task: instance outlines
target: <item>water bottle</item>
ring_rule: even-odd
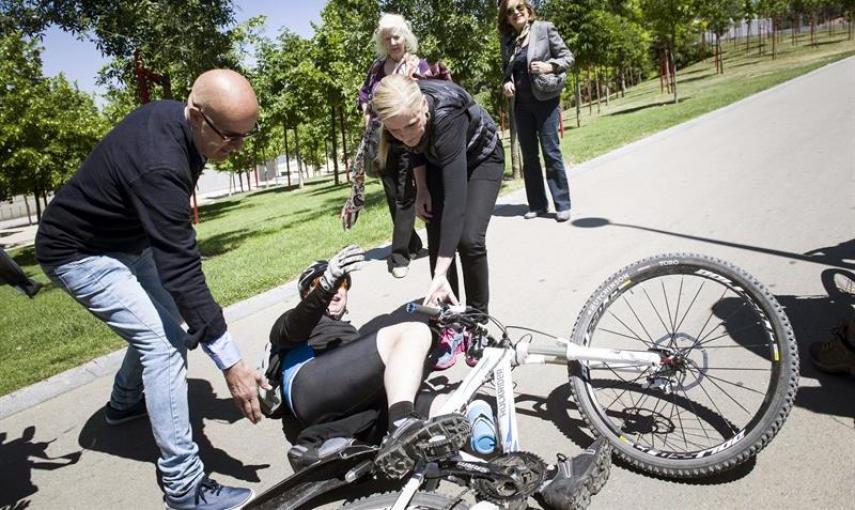
[[[495,451],[497,443],[497,438],[496,425],[491,406],[486,401],[478,399],[471,402],[467,407],[467,416],[472,430],[470,446],[473,451],[482,454],[489,454]]]

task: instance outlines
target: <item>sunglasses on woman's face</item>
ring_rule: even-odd
[[[526,7],[525,3],[520,3],[513,7],[509,6],[506,10],[506,15],[509,16],[513,15],[516,11],[521,13],[526,11]]]

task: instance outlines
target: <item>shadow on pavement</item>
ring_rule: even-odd
[[[820,382],[820,387],[801,387],[796,396],[795,405],[817,413],[855,419],[855,402],[851,397],[855,382],[852,378],[824,373],[816,369],[810,360],[809,349],[814,342],[823,342],[831,339],[831,329],[842,321],[846,321],[855,314],[855,296],[852,292],[855,287],[855,272],[832,268],[824,271],[821,276],[822,282],[827,292],[826,296],[805,296],[779,295],[775,297],[783,307],[793,329],[798,348],[800,360],[800,377],[814,379]],[[720,317],[730,315],[731,298],[723,300],[716,307],[716,314]],[[744,345],[752,343],[751,339],[741,335],[736,331],[729,332],[735,341]]]
[[[32,483],[32,470],[36,469],[52,471],[77,463],[81,455],[81,451],[75,452],[57,457],[50,457],[46,451],[52,441],[35,441],[36,426],[28,426],[23,432],[21,437],[7,441],[7,432],[0,433],[0,485],[0,510],[22,510],[30,507],[30,500],[23,499],[38,492],[38,487]]]
[[[527,204],[501,204],[495,206],[493,216],[500,217],[522,217],[529,209]]]
[[[527,402],[532,403],[533,410],[517,408],[517,413],[538,418],[542,420],[552,422],[560,432],[581,449],[586,448],[595,440],[584,420],[571,417],[569,410],[578,411],[578,406],[572,401],[569,383],[565,383],[553,389],[545,399],[534,395],[522,394],[517,397],[516,403]],[[713,485],[732,482],[742,478],[750,473],[756,464],[754,456],[746,462],[728,471],[709,477],[694,479],[674,479],[661,476],[655,476],[643,471],[621,459],[613,457],[615,465],[642,475],[665,481],[677,482],[692,485]],[[571,457],[575,452],[569,452],[564,448],[558,447],[555,453],[563,453]],[[548,457],[546,462],[553,462]]]
[[[849,240],[832,247],[815,249],[803,254],[730,242],[722,240],[684,234],[630,224],[614,223],[606,218],[588,217],[574,220],[570,223],[575,227],[582,228],[596,228],[608,226],[634,229],[720,245],[739,249],[743,249],[796,260],[855,270],[855,239]]]
[[[194,435],[194,439],[199,447],[199,453],[207,473],[218,473],[249,482],[260,482],[258,471],[270,466],[267,464],[255,465],[245,464],[228,453],[214,446],[204,433],[205,421],[210,420],[224,421],[231,424],[243,419],[241,413],[235,408],[231,396],[218,398],[209,381],[198,379],[188,379],[188,393],[192,428]],[[120,457],[155,464],[160,452],[155,443],[148,420],[140,420],[116,426],[108,426],[104,419],[103,407],[90,417],[83,427],[78,438],[78,443],[82,448]]]

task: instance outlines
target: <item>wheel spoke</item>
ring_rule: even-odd
[[[675,331],[679,331],[681,329],[683,322],[684,322],[701,292],[706,282],[705,280],[702,280],[701,285],[699,285],[698,291],[697,291],[686,309],[686,310],[678,325],[676,326]]]
[[[662,317],[657,308],[653,302],[652,299],[646,289],[642,289],[650,305],[660,322],[664,330],[670,335],[672,334]],[[667,302],[666,305],[667,307]]]

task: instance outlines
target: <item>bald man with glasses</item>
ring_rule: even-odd
[[[268,383],[242,360],[238,347],[229,334],[221,309],[207,287],[191,218],[190,197],[207,161],[222,161],[242,147],[243,140],[257,130],[258,104],[251,86],[245,78],[232,70],[211,70],[197,77],[186,105],[176,101],[154,101],[130,113],[97,146],[73,177],[61,188],[44,213],[36,239],[36,256],[47,276],[129,344],[123,363],[116,375],[110,400],[105,407],[105,419],[111,426],[148,416],[160,454],[158,464],[167,508],[217,510],[239,508],[253,496],[250,489],[224,487],[206,476],[190,426],[186,377],[187,349],[200,345],[223,373],[237,406],[253,424],[262,419],[256,389]]]

